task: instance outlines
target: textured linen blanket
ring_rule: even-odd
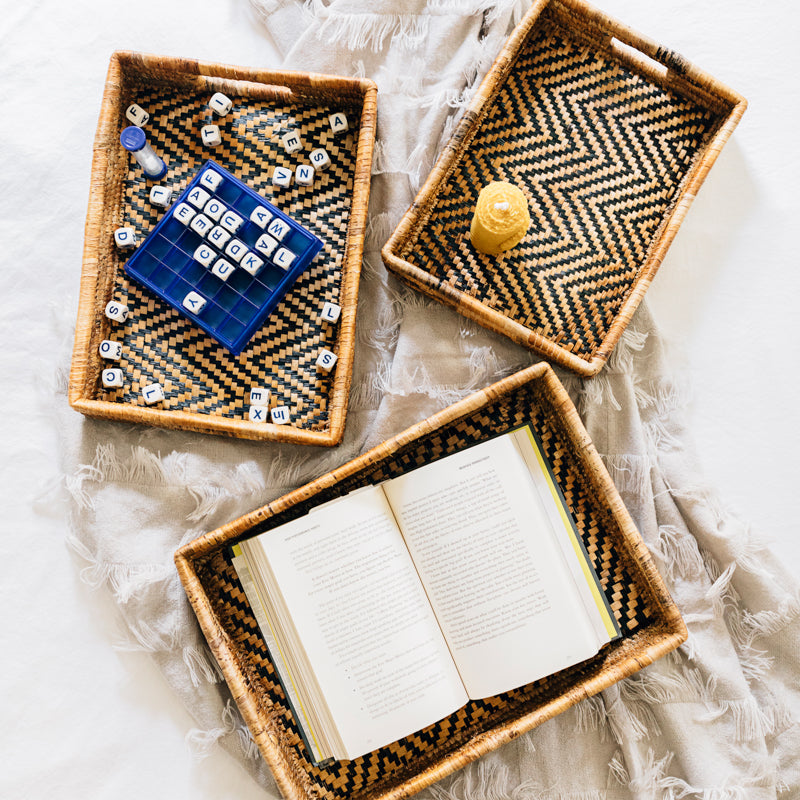
[[[82,426],[62,425],[62,449],[71,497],[71,543],[81,559],[83,580],[112,591],[128,629],[130,648],[148,650],[197,723],[190,737],[199,749],[223,746],[250,771],[269,797],[278,792],[235,708],[197,626],[174,570],[172,555],[179,545],[304,483],[467,394],[535,360],[531,354],[400,285],[384,270],[379,251],[407,207],[508,33],[528,6],[524,1],[475,2],[447,0],[338,0],[301,4],[293,0],[251,0],[285,57],[285,68],[371,77],[379,86],[379,125],[358,317],[358,345],[345,441],[333,450],[244,442],[87,420]],[[800,797],[800,635],[798,585],[701,482],[684,425],[682,389],[669,373],[660,338],[643,305],[602,374],[588,381],[560,373],[689,626],[689,641],[673,654],[424,791],[421,797],[610,799],[639,798],[753,798]]]

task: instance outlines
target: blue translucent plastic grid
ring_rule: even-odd
[[[322,248],[322,241],[215,162],[208,160],[202,167],[152,231],[124,265],[127,273],[201,328],[235,355],[244,348],[285,294]],[[206,186],[201,187],[211,195],[208,202],[216,198],[245,221],[233,236],[246,244],[249,251],[265,262],[254,277],[207,239],[173,217],[173,212],[196,186],[207,169],[211,169],[223,178],[214,192]],[[249,219],[256,206],[262,206],[289,225],[290,230],[279,244],[296,255],[289,269],[285,270],[273,264],[270,258],[254,250],[254,244],[265,231]],[[236,267],[226,282],[212,273],[211,269],[194,260],[193,255],[199,244],[205,244]],[[189,291],[198,292],[207,302],[199,313],[193,313],[182,305]]]

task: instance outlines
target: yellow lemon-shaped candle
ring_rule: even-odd
[[[525,235],[530,223],[530,217],[526,198],[522,191],[512,184],[504,181],[490,182],[480,192],[470,228],[470,240],[477,251],[487,254],[495,255],[512,248],[518,244]]]

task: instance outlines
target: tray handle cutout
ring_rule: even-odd
[[[615,37],[611,37],[609,44],[612,52],[623,60],[631,63],[651,76],[656,78],[667,79],[669,68],[662,60],[669,62],[673,61],[680,62],[682,58],[662,47],[657,54],[658,60],[632,44],[624,42]]]

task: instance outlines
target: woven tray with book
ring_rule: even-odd
[[[745,99],[681,57],[578,0],[538,0],[519,25],[499,55],[415,201],[383,249],[386,266],[417,289],[576,373],[591,376],[602,368],[650,284],[697,191],[745,109]],[[493,181],[509,182],[525,193],[532,221],[522,242],[499,256],[479,253],[470,242],[470,223],[481,188]]]
[[[685,639],[685,628],[567,394],[549,365],[539,364],[515,374],[459,402],[317,480],[181,548],[176,555],[177,569],[204,633],[255,740],[286,798],[391,798],[407,796],[642,667],[678,646]],[[330,502],[352,496],[434,462],[444,464],[449,454],[481,453],[475,445],[526,425],[532,428],[555,480],[620,636],[607,638],[591,656],[537,680],[496,695],[468,701],[439,720],[361,756],[317,763],[305,741],[288,693],[284,691],[269,645],[234,566],[235,546],[259,534],[306,525],[337,505]],[[405,629],[408,619],[397,624]]]
[[[376,87],[371,81],[301,73],[275,72],[119,51],[112,56],[95,140],[78,317],[69,392],[72,407],[89,416],[254,439],[322,445],[335,445],[343,435],[352,368],[356,307],[376,119]],[[129,226],[141,242],[165,213],[151,202],[148,194],[155,183],[166,184],[177,198],[206,159],[212,159],[322,241],[324,246],[239,355],[233,355],[193,323],[123,271],[126,255],[115,248],[114,233],[121,226]],[[165,177],[150,181],[120,143],[120,132],[130,123],[125,114],[132,104],[146,110],[148,141],[167,166]],[[313,146],[331,154],[332,166],[316,174],[312,185],[276,186],[271,180],[276,165],[292,171],[307,152],[289,153],[281,140],[289,131],[298,135],[309,151]],[[287,409],[287,424],[253,421],[249,416],[249,391],[255,387],[270,394],[272,404]],[[105,387],[100,377],[105,363],[97,351],[110,338],[121,345],[118,365],[125,377],[121,386]],[[112,322],[103,314],[108,301],[122,302],[131,311],[123,323]],[[209,99],[220,92],[232,102],[232,110],[222,119],[209,106]],[[211,122],[221,129],[221,144],[206,145],[200,132]],[[320,318],[320,309],[330,300],[342,310],[335,325]],[[341,112],[350,123],[346,133],[334,136],[328,118]],[[332,371],[321,371],[316,362],[321,351],[332,353],[339,359]],[[150,385],[162,387],[163,400],[149,406],[141,391]]]

